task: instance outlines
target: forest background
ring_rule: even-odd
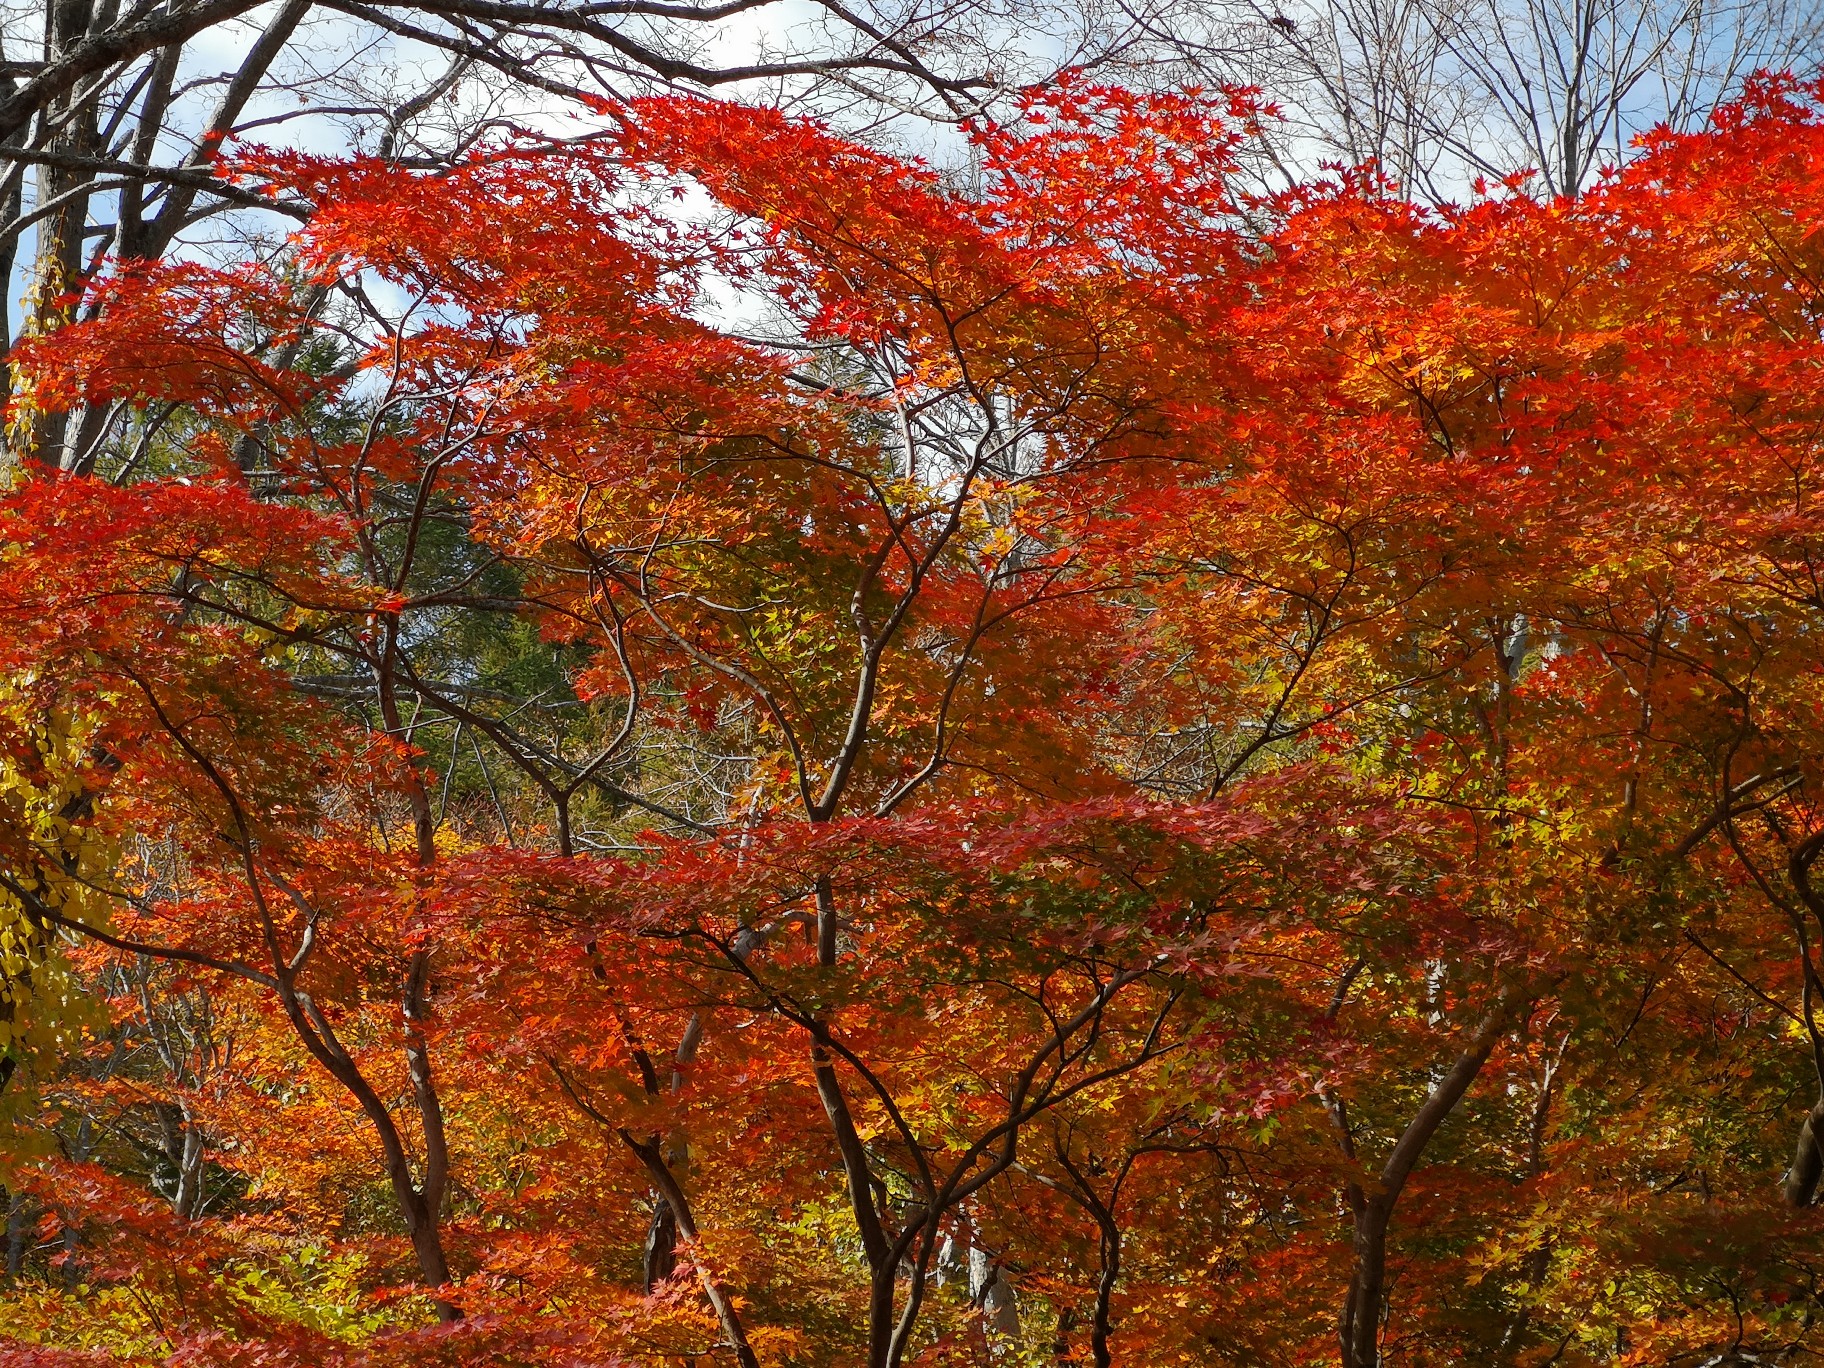
[[[0,566],[0,1172],[5,1214],[0,1356],[19,1365],[820,1364],[1806,1364],[1824,1359],[1824,1030],[1821,1009],[1824,536],[1814,494],[1824,422],[1824,12],[1798,0],[1333,0],[1295,5],[435,0],[61,0],[0,15],[0,247],[12,285]]]

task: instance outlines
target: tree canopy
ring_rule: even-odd
[[[1700,132],[1664,132],[1575,198],[1486,184],[1465,207],[1426,208],[1368,168],[1265,195],[1239,172],[1272,112],[1250,91],[1147,93],[1066,75],[970,130],[982,173],[967,183],[774,110],[685,96],[593,100],[599,135],[487,141],[446,166],[254,151],[223,168],[237,192],[310,207],[287,251],[214,266],[186,257],[121,262],[14,352],[16,481],[0,502],[0,1027],[9,1223],[0,1341],[20,1364],[1084,1365],[1801,1364],[1824,1358],[1824,979],[1823,812],[1824,86],[1762,76]]]

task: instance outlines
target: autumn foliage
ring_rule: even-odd
[[[0,513],[0,950],[9,1204],[5,1361],[34,1365],[1086,1365],[1804,1364],[1824,1359],[1824,979],[1824,809],[1824,89],[1765,79],[1700,135],[1664,135],[1575,201],[1498,185],[1448,213],[1418,209],[1369,169],[1268,199],[1235,190],[1262,107],[1245,94],[1149,96],[1069,81],[976,133],[979,187],[761,109],[671,98],[596,110],[609,134],[493,146],[445,174],[273,153],[244,156],[232,174],[318,206],[283,255],[230,268],[121,262],[90,285],[96,316],[29,341],[15,357],[18,474]],[[95,434],[79,475],[32,464],[38,416],[68,410]]]

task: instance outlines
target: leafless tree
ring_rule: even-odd
[[[1307,166],[1315,153],[1353,164],[1375,159],[1411,192],[1437,200],[1460,199],[1478,176],[1494,179],[1529,170],[1550,194],[1576,193],[1606,165],[1623,160],[1632,137],[1659,124],[1682,128],[1699,123],[1757,68],[1816,71],[1824,29],[1824,5],[1808,0],[1245,0],[1253,35],[1244,72],[1283,102],[1290,116],[1282,136],[1284,160]],[[1199,44],[1185,55],[1208,61]]]

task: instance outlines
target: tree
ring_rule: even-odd
[[[9,342],[61,327],[89,278],[115,260],[157,259],[174,250],[227,258],[254,243],[275,244],[307,205],[247,194],[213,173],[216,155],[239,140],[322,143],[325,138],[421,167],[443,165],[502,127],[541,121],[551,104],[670,88],[718,89],[849,111],[863,126],[899,111],[954,121],[1017,84],[1128,46],[1141,16],[1104,17],[1052,8],[963,3],[857,8],[831,3],[804,15],[763,0],[702,5],[324,4],[213,0],[123,7],[108,0],[48,0],[9,14],[0,30],[0,266],[27,281],[23,313],[4,327]],[[7,435],[9,458],[87,468],[108,412],[52,413]],[[1030,22],[1041,22],[1059,43],[1057,63],[1032,62],[1018,34]]]
[[[1265,51],[1252,78],[1281,93],[1294,113],[1292,129],[1323,144],[1350,165],[1374,160],[1411,192],[1439,203],[1459,200],[1477,177],[1497,181],[1530,170],[1546,193],[1573,195],[1588,187],[1604,168],[1627,160],[1632,139],[1656,126],[1695,129],[1757,69],[1806,69],[1817,60],[1820,14],[1810,3],[1665,2],[1646,0],[1327,0],[1317,4],[1252,7]]]
[[[91,474],[39,470],[0,508],[0,648],[17,687],[4,814],[6,913],[35,949],[164,996],[97,1043],[111,1067],[59,1077],[43,1044],[11,1056],[51,1105],[20,1120],[51,1154],[11,1169],[43,1227],[1,1331],[51,1351],[182,1361],[965,1363],[1023,1354],[1080,1363],[1730,1362],[1816,1353],[1816,1082],[1816,639],[1810,496],[1820,343],[1814,267],[1824,91],[1764,81],[1705,133],[1657,135],[1635,163],[1574,202],[1503,194],[1432,212],[1363,174],[1244,204],[1232,190],[1263,113],[1251,96],[1143,95],[1073,80],[1027,96],[1016,120],[978,128],[979,190],[775,112],[678,97],[599,106],[613,132],[562,147],[506,141],[441,170],[273,153],[240,164],[237,186],[311,206],[283,262],[140,264],[96,279],[77,319],[21,348],[16,422],[105,407]],[[142,1117],[173,1108],[220,1179],[212,1210],[184,1204],[148,1169]],[[205,1011],[233,1060],[142,1077],[115,1055]]]

